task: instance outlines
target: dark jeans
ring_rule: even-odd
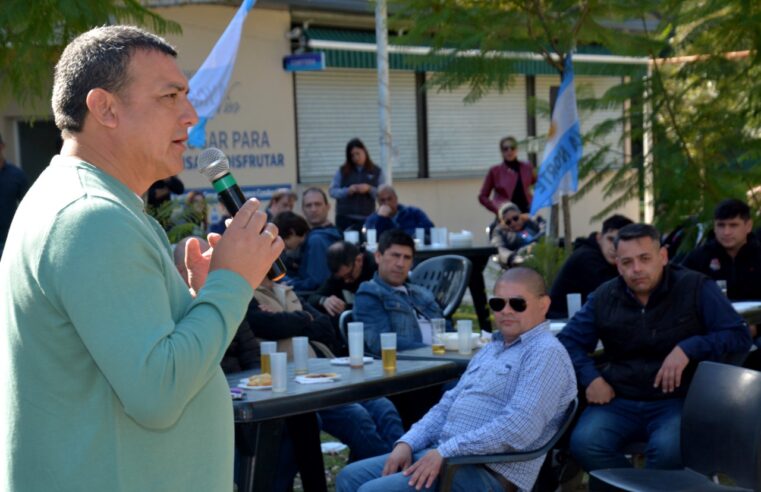
[[[359,403],[346,405],[318,412],[322,430],[337,438],[350,447],[350,461],[358,460],[376,456],[390,452],[394,443],[400,438],[404,431],[399,414],[391,401],[385,398],[379,398]]]
[[[590,405],[585,409],[571,435],[570,447],[572,455],[586,471],[610,468],[624,468],[633,466],[622,451],[626,445],[635,442],[647,442],[645,451],[646,467],[665,469],[681,468],[680,431],[682,407],[684,400],[679,398],[655,401],[636,401],[617,397],[605,405]],[[590,482],[590,490],[595,490],[596,483]]]

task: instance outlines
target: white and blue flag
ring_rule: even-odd
[[[535,215],[539,209],[546,207],[558,202],[561,195],[570,194],[578,190],[578,164],[582,154],[582,142],[574,88],[574,75],[570,52],[565,60],[563,77],[554,108],[548,138],[534,191],[530,214]]]
[[[201,66],[189,82],[190,90],[189,99],[199,116],[199,122],[193,127],[189,129],[189,138],[188,143],[190,147],[203,148],[206,143],[206,137],[205,126],[208,120],[215,116],[224,98],[232,74],[236,59],[244,22],[248,13],[254,5],[256,0],[244,0],[234,17]]]

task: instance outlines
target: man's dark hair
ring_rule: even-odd
[[[632,223],[620,229],[614,241],[616,249],[621,241],[627,241],[642,238],[649,237],[660,246],[661,243],[659,231],[652,225],[641,223]]]
[[[714,220],[727,220],[736,218],[740,218],[747,221],[750,217],[750,207],[744,202],[734,198],[729,198],[718,203],[714,210]]]
[[[310,229],[306,220],[302,217],[290,211],[284,211],[275,216],[272,220],[272,223],[278,227],[279,236],[284,239],[289,238],[291,235],[302,236],[306,235]]]
[[[345,241],[339,241],[329,246],[326,253],[327,264],[330,271],[333,274],[337,273],[342,266],[353,266],[356,258],[360,253],[359,248],[353,243]]]
[[[603,221],[602,226],[602,234],[606,233],[613,230],[619,230],[623,228],[628,225],[634,222],[628,218],[620,214],[616,214],[609,217]]]
[[[137,50],[157,51],[173,57],[177,56],[176,50],[163,39],[155,35],[133,26],[105,26],[95,28],[80,35],[67,45],[55,68],[52,102],[52,106],[56,125],[64,133],[81,131],[87,114],[86,97],[90,90],[100,88],[112,93],[119,93],[130,81],[128,70],[129,61]]]
[[[308,187],[302,194],[302,207],[304,198],[308,193],[312,192],[316,192],[322,195],[323,199],[326,204],[328,203],[328,198],[326,194],[321,188],[317,187]]]
[[[382,254],[393,245],[407,246],[411,248],[413,253],[415,252],[415,246],[413,238],[408,234],[402,230],[398,229],[390,229],[382,233],[378,241],[378,251]]]

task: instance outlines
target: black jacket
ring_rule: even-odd
[[[710,239],[703,245],[692,251],[684,261],[683,265],[691,269],[702,273],[715,280],[727,280],[727,295],[732,301],[745,300],[761,300],[761,244],[754,234],[749,234],[747,242],[741,249],[733,260],[715,238]]]
[[[365,252],[362,269],[359,277],[355,282],[347,283],[343,280],[332,275],[324,282],[320,288],[309,296],[308,300],[309,304],[318,309],[323,311],[321,303],[323,298],[335,296],[350,305],[346,308],[350,309],[354,301],[348,302],[344,292],[355,294],[359,288],[360,284],[365,281],[371,280],[377,270],[377,265],[372,254]]]
[[[619,276],[616,266],[608,263],[599,247],[596,237],[596,233],[592,233],[589,237],[575,241],[575,250],[563,265],[552,286],[550,294],[551,298],[551,305],[547,316],[555,320],[568,317],[566,295],[572,293],[581,293],[582,303],[586,302],[588,295],[605,282]]]
[[[260,361],[260,346],[251,329],[247,322],[244,320],[239,327],[233,340],[224,355],[221,364],[224,373],[226,374],[248,370],[259,366]]]
[[[699,308],[700,292],[706,276],[677,265],[669,265],[664,271],[662,281],[651,294],[644,308],[629,291],[622,278],[611,280],[602,285],[595,293],[595,317],[598,336],[604,345],[606,362],[600,368],[601,375],[613,388],[617,396],[637,400],[655,400],[685,396],[697,362],[692,360],[682,375],[682,384],[672,393],[664,394],[661,389],[653,387],[656,375],[666,357],[678,343],[693,336],[706,334]]]

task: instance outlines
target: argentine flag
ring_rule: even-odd
[[[530,214],[535,215],[541,208],[546,207],[558,202],[561,195],[568,195],[578,190],[578,164],[582,154],[582,144],[579,120],[577,110],[574,85],[574,76],[570,52],[565,60],[563,79],[558,94],[554,109],[548,138],[534,191]]]
[[[203,148],[206,142],[205,126],[208,120],[214,117],[226,93],[236,60],[243,25],[247,15],[253,6],[256,0],[244,0],[234,17],[201,66],[189,82],[190,91],[188,97],[199,116],[199,122],[189,129],[189,138],[188,143],[190,147]]]

